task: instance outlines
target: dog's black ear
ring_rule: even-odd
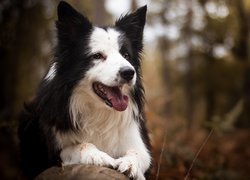
[[[142,47],[142,42],[144,26],[145,25],[146,17],[147,6],[146,5],[138,9],[134,12],[126,15],[118,19],[115,24],[117,28],[125,32],[128,37],[132,42],[132,43],[137,44],[137,45],[140,51]]]
[[[61,1],[58,6],[57,10],[58,16],[58,20],[56,23],[57,26],[59,39],[61,38],[66,39],[71,41],[72,40],[81,32],[81,33],[88,32],[92,27],[92,25],[88,19],[78,12],[70,5],[67,3],[63,1]]]

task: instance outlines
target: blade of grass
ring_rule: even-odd
[[[159,176],[161,163],[163,154],[164,153],[165,145],[167,134],[167,132],[165,132],[163,139],[162,148],[161,146],[161,151],[159,159],[157,166],[156,180],[158,180]]]
[[[207,136],[206,138],[200,147],[195,156],[190,166],[190,168],[189,168],[187,173],[184,179],[184,180],[188,180],[188,178],[193,167],[200,153],[204,147],[207,143],[214,130],[213,127],[210,132]]]

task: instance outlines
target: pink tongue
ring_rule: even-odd
[[[127,108],[128,104],[128,97],[125,95],[123,95],[118,87],[110,87],[112,88],[108,88],[106,92],[107,94],[108,99],[110,100],[114,109],[118,111],[123,111]]]

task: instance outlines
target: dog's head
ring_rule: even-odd
[[[58,19],[57,23],[58,35],[58,48],[56,54],[56,60],[53,66],[51,72],[47,74],[47,79],[52,79],[52,76],[57,76],[62,78],[70,84],[75,84],[74,93],[77,94],[77,97],[84,96],[85,100],[95,104],[96,106],[105,107],[111,107],[118,111],[124,111],[127,107],[129,102],[130,92],[136,85],[138,80],[140,80],[140,54],[142,50],[142,42],[143,32],[147,7],[145,6],[140,8],[133,13],[124,16],[117,20],[114,26],[100,27],[95,26],[85,17],[78,12],[65,2],[60,2],[58,9]]]

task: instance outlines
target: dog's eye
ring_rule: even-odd
[[[128,53],[123,53],[123,57],[128,60],[130,59],[130,57]]]
[[[95,59],[105,59],[104,55],[100,53],[95,53],[97,54],[92,55],[92,58]]]

